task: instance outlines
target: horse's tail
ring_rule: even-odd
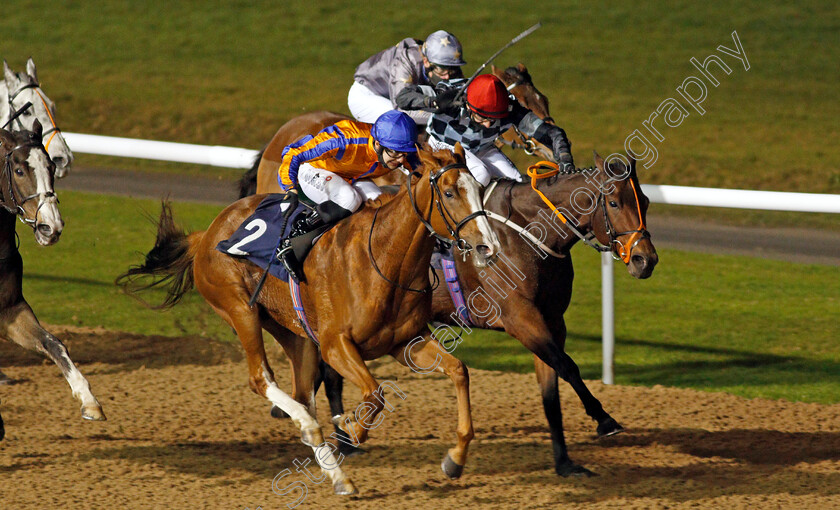
[[[264,147],[256,156],[254,161],[252,167],[243,174],[238,183],[239,187],[239,198],[244,198],[244,197],[256,194],[258,171],[261,160],[265,151]]]
[[[163,200],[161,216],[158,221],[157,239],[153,248],[146,256],[144,264],[130,267],[128,271],[116,278],[115,283],[127,293],[135,297],[148,306],[157,309],[165,309],[173,307],[194,286],[192,269],[195,256],[194,248],[203,236],[204,231],[187,234],[174,223],[170,204]],[[162,285],[166,288],[167,296],[161,305],[152,305],[138,297],[136,293]]]

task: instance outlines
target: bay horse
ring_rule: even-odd
[[[340,120],[353,119],[347,115],[325,111],[317,111],[301,115],[290,120],[278,130],[263,150],[258,153],[251,168],[244,173],[239,182],[240,198],[258,193],[268,193],[281,192],[277,181],[277,172],[283,149],[305,135],[314,135],[322,129]],[[538,117],[553,122],[548,112],[548,99],[536,89],[527,70],[521,62],[517,66],[502,70],[492,65],[492,72],[502,80],[520,104],[535,113]],[[507,144],[517,149],[521,148],[529,154],[536,153],[547,159],[551,158],[551,150],[535,140],[518,133],[516,129],[512,128],[503,134],[505,142],[497,140],[497,145]],[[382,183],[398,184],[395,178],[396,174],[390,174],[378,181]]]
[[[601,438],[624,431],[620,424],[607,413],[582,380],[578,366],[565,351],[566,329],[564,314],[570,304],[574,274],[570,250],[581,238],[573,232],[570,222],[589,245],[596,246],[588,238],[594,235],[603,251],[608,250],[626,265],[629,273],[637,279],[647,279],[659,260],[645,225],[649,199],[642,193],[633,158],[626,164],[616,160],[605,166],[604,160],[595,153],[595,167],[541,179],[533,177],[530,184],[499,180],[495,192],[485,192],[484,203],[489,218],[510,228],[497,228],[505,263],[496,263],[493,271],[477,271],[454,257],[463,296],[476,296],[491,303],[498,313],[480,315],[466,302],[471,326],[505,331],[535,354],[535,368],[553,444],[555,471],[560,476],[592,476],[591,471],[569,459],[564,437],[558,387],[558,376],[571,385],[583,404],[587,414],[597,422],[596,433]],[[447,289],[442,286],[433,293],[434,320],[452,324],[464,325]],[[537,189],[560,211],[564,211],[566,223],[554,214],[533,188]],[[623,176],[621,180],[611,180],[611,176]]]
[[[36,241],[44,247],[58,242],[64,226],[58,208],[58,201],[53,188],[55,167],[42,144],[42,128],[37,118],[33,124],[33,131],[12,132],[0,129],[0,210],[0,310],[0,337],[47,356],[59,367],[70,386],[74,396],[80,400],[82,417],[88,420],[104,420],[105,416],[98,401],[91,392],[89,384],[73,363],[64,344],[42,327],[22,294],[22,259],[16,243],[15,217],[32,228]],[[0,440],[4,432],[0,420]]]
[[[55,173],[55,178],[61,178],[68,174],[74,160],[74,156],[55,121],[56,115],[54,102],[44,93],[38,80],[36,65],[30,57],[26,63],[26,71],[19,73],[12,71],[4,59],[4,81],[0,82],[0,127],[16,130],[32,130],[33,123],[37,119],[41,125],[49,127],[41,135],[46,139],[45,147],[56,168]],[[12,116],[27,104],[31,105],[26,108],[12,122],[8,122]]]
[[[461,475],[466,460],[468,446],[474,434],[471,417],[467,366],[446,351],[431,334],[427,325],[432,313],[428,268],[435,242],[428,232],[450,232],[446,237],[471,251],[472,263],[485,266],[498,252],[498,241],[481,209],[478,184],[465,167],[463,151],[458,145],[455,152],[419,150],[422,174],[410,173],[405,187],[383,206],[363,208],[327,231],[311,250],[302,267],[309,278],[300,284],[301,300],[324,361],[362,390],[363,401],[354,413],[347,413],[336,420],[347,434],[361,444],[367,437],[367,427],[383,408],[382,390],[363,362],[389,354],[411,368],[436,366],[435,370],[445,374],[455,383],[458,409],[457,442],[445,455],[441,469],[452,479]],[[250,389],[287,413],[301,430],[303,442],[314,449],[316,459],[331,480],[336,494],[352,494],[356,489],[340,468],[323,436],[315,416],[314,385],[319,363],[318,350],[297,318],[288,283],[269,276],[253,307],[248,303],[264,271],[245,259],[233,258],[216,250],[218,242],[228,239],[264,198],[265,194],[242,198],[221,212],[206,231],[187,234],[175,227],[166,204],[161,215],[156,243],[142,266],[132,268],[116,281],[131,293],[168,281],[168,297],[163,306],[173,306],[193,285],[211,306],[235,330],[248,357]],[[285,349],[292,365],[293,399],[279,388],[267,360],[261,330],[266,329]],[[141,284],[150,275],[153,283]]]

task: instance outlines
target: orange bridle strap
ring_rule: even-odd
[[[567,220],[563,214],[558,209],[541,191],[537,189],[537,181],[543,179],[555,176],[559,173],[559,165],[549,161],[541,161],[527,168],[527,174],[531,179],[531,187],[549,207],[555,215],[557,215],[564,224],[567,224]],[[549,172],[538,173],[538,170],[548,168],[550,168]]]
[[[633,190],[635,199],[637,204],[637,210],[640,221],[638,228],[634,231],[626,244],[617,239],[615,241],[620,247],[619,254],[622,260],[625,264],[629,264],[631,255],[632,249],[646,230],[637,193],[635,184],[631,179],[630,183]],[[625,251],[625,246],[629,246],[629,248]]]
[[[46,102],[40,91],[36,87],[35,91],[38,95],[42,102],[49,117],[53,127],[51,135],[44,146],[47,151],[49,147],[50,143],[53,138],[60,130],[57,126],[54,119],[49,107]]]

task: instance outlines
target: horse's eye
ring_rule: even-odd
[[[24,174],[24,173],[23,169],[19,168],[16,168],[15,170],[15,174],[19,176],[23,176]]]
[[[618,204],[614,201],[610,201],[609,204],[612,207],[617,208],[618,206]]]
[[[445,191],[444,194],[447,198],[451,198],[453,197],[453,193],[450,191]]]

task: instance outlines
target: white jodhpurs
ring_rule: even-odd
[[[475,153],[465,149],[466,165],[473,176],[482,186],[486,187],[489,183],[492,177],[496,177],[514,180],[518,182],[523,182],[523,176],[508,158],[499,150],[494,146],[490,146]],[[432,137],[430,137],[429,143],[433,149],[438,150],[448,149],[451,150],[455,148]]]
[[[354,82],[349,91],[348,96],[348,106],[351,113],[357,121],[373,124],[379,116],[388,111],[396,109],[389,98],[378,95],[364,85]],[[432,114],[429,112],[418,110],[407,111],[401,110],[412,118],[418,126],[424,129]]]
[[[364,179],[351,184],[333,172],[316,168],[307,163],[302,163],[298,170],[298,184],[305,195],[318,205],[330,200],[348,211],[354,212],[367,200],[377,198],[381,193],[380,188],[370,180]]]

